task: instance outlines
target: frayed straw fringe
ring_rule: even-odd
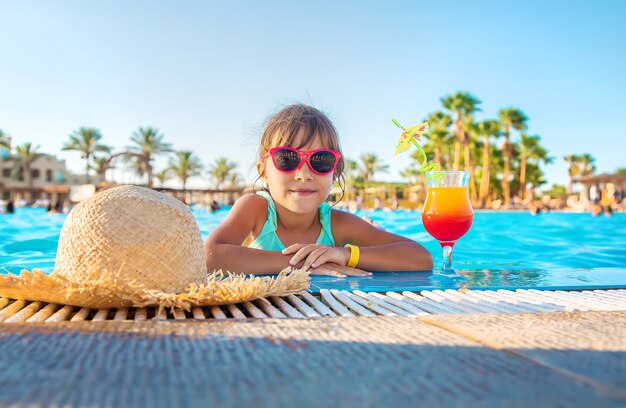
[[[309,288],[309,272],[299,269],[287,269],[280,272],[276,277],[235,274],[220,271],[209,274],[204,285],[191,284],[185,293],[176,294],[147,288],[141,282],[120,278],[121,274],[111,274],[92,271],[84,276],[82,282],[74,282],[54,273],[47,275],[36,268],[31,271],[23,270],[20,275],[0,275],[0,296],[13,299],[19,299],[100,309],[108,308],[159,306],[159,310],[164,308],[189,310],[194,306],[205,306],[237,303],[272,296],[285,296],[302,292]]]

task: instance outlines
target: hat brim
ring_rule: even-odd
[[[309,288],[310,284],[309,272],[299,269],[282,270],[276,277],[266,276],[250,276],[238,274],[215,272],[208,275],[205,283],[201,285],[190,284],[185,293],[171,293],[147,288],[139,281],[129,281],[119,278],[112,278],[112,274],[93,274],[85,277],[84,283],[73,282],[58,274],[46,274],[34,268],[32,271],[23,270],[20,275],[0,275],[0,297],[101,309],[112,308],[157,306],[161,308],[178,308],[189,311],[193,306],[203,306],[231,304],[272,296],[285,296],[302,292]]]

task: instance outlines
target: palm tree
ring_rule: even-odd
[[[150,189],[153,185],[153,170],[152,161],[155,156],[163,153],[172,152],[172,145],[163,141],[164,135],[158,131],[158,129],[150,127],[141,127],[136,131],[132,133],[131,140],[134,144],[128,148],[129,150],[139,155],[138,158],[139,164],[143,169],[141,173],[146,174],[148,178],[147,185]]]
[[[368,183],[373,180],[373,176],[378,172],[387,172],[389,166],[383,163],[381,159],[375,153],[371,152],[367,152],[358,157],[361,161],[361,165],[359,167],[359,172],[363,182],[364,191],[363,195],[363,199],[365,202],[367,187],[368,189]]]
[[[231,173],[237,166],[237,164],[233,162],[229,162],[226,157],[221,157],[216,159],[215,163],[209,167],[209,175],[215,180],[216,188],[218,191]]]
[[[586,153],[579,156],[579,160],[580,176],[590,176],[594,174],[596,170],[595,159],[590,153]]]
[[[4,132],[0,128],[0,149],[4,149],[9,150],[11,149],[9,136]]]
[[[111,157],[101,156],[103,157],[94,157],[93,164],[89,167],[96,172],[98,179],[98,183],[106,182],[106,172],[110,169],[115,168],[112,164]]]
[[[470,176],[468,185],[472,203],[475,204],[478,200],[478,196],[475,181],[475,174],[474,162],[472,159],[473,153],[475,153],[477,144],[476,139],[478,131],[474,118],[470,115],[465,115],[463,122],[463,132],[464,136],[463,140],[464,154],[464,170],[468,171]]]
[[[485,207],[489,196],[491,172],[491,138],[493,137],[498,138],[501,134],[501,130],[500,123],[496,120],[484,120],[476,125],[478,135],[482,137],[484,141],[482,163],[482,173],[480,183],[478,200],[480,207]]]
[[[154,174],[155,177],[159,183],[159,184],[162,188],[164,184],[165,184],[165,182],[171,178],[171,173],[169,168],[166,168]]]
[[[243,180],[239,173],[234,172],[229,175],[227,179],[228,184],[227,185],[232,188],[237,187],[241,184],[242,180]]]
[[[519,196],[523,201],[526,190],[526,173],[528,161],[529,159],[546,162],[550,162],[552,160],[548,155],[547,150],[540,145],[540,138],[538,135],[530,136],[522,133],[519,146],[520,150],[520,177]]]
[[[525,130],[528,118],[519,108],[511,107],[500,109],[499,116],[504,132],[504,138],[505,138],[503,146],[504,158],[504,173],[502,181],[503,185],[504,204],[506,208],[510,203],[510,162],[512,155],[511,143],[510,138],[512,128],[519,131]]]
[[[458,170],[460,161],[461,151],[461,145],[465,143],[466,135],[464,131],[464,117],[470,115],[474,112],[480,110],[476,107],[482,102],[468,92],[458,92],[454,94],[440,98],[443,105],[451,114],[454,118],[454,133],[456,138],[455,147],[453,170]],[[469,163],[465,163],[466,169]]]
[[[400,175],[404,178],[408,180],[408,184],[417,184],[419,177],[421,173],[420,169],[416,166],[410,166],[400,172]]]
[[[189,178],[192,177],[201,175],[201,171],[203,167],[199,158],[191,151],[176,151],[174,156],[170,161],[169,170],[182,182],[183,196],[186,192],[186,185]]]
[[[127,169],[131,170],[138,178],[138,183],[142,183],[146,174],[146,169],[140,157],[136,156],[124,156],[127,165]]]
[[[365,184],[373,180],[373,176],[378,172],[387,172],[389,167],[388,165],[383,163],[381,159],[375,153],[371,152],[366,152],[359,157],[361,161],[360,172],[362,177]]]
[[[15,156],[9,158],[9,160],[14,160],[20,171],[18,173],[22,174],[29,189],[33,188],[32,187],[31,166],[33,162],[44,154],[38,152],[40,145],[34,146],[32,143],[28,142],[17,146],[15,146]]]
[[[573,183],[573,179],[578,176],[579,170],[578,163],[581,157],[577,155],[568,155],[563,158],[568,164],[568,170],[569,182],[567,188],[567,194],[570,194],[572,189]]]
[[[439,111],[435,111],[429,115],[426,119],[429,123],[430,127],[426,136],[428,140],[424,147],[425,152],[427,148],[432,149],[433,155],[433,162],[438,163],[441,167],[443,164],[443,154],[442,150],[443,146],[447,145],[450,140],[450,136],[449,127],[452,122],[452,118],[446,113]]]
[[[98,152],[102,152],[109,153],[111,149],[107,146],[99,143],[102,136],[98,130],[94,128],[80,127],[79,129],[69,136],[70,141],[61,147],[63,151],[77,151],[81,153],[81,158],[85,159],[85,169],[86,183],[90,183],[89,171],[90,167],[90,160],[93,155]]]
[[[356,197],[356,195],[359,190],[363,185],[363,181],[360,172],[360,167],[357,161],[347,158],[345,161],[346,187],[348,195],[345,200],[349,200]]]
[[[526,183],[529,184],[533,189],[547,183],[545,179],[544,174],[538,164],[532,162],[528,162],[526,168],[527,166],[526,173]],[[549,162],[551,158],[548,158]]]

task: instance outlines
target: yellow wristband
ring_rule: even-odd
[[[346,266],[351,267],[356,267],[359,261],[360,255],[360,250],[358,246],[349,244],[347,244],[343,247],[349,247],[351,252],[350,253],[350,257],[348,262]]]

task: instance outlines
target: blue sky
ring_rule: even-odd
[[[626,1],[478,1],[474,2],[450,1],[328,1],[302,2],[269,0],[224,2],[93,1],[21,2],[0,1],[0,128],[20,143],[30,141],[41,145],[41,150],[65,158],[71,170],[82,171],[84,165],[75,152],[58,152],[70,133],[82,125],[100,128],[106,143],[119,149],[127,145],[131,132],[140,126],[157,126],[177,149],[192,149],[208,164],[221,155],[239,163],[239,171],[251,181],[258,140],[265,118],[283,105],[299,100],[325,110],[339,130],[345,156],[352,158],[373,150],[390,165],[390,171],[380,179],[402,180],[398,173],[410,163],[409,155],[392,158],[398,131],[389,120],[394,117],[408,127],[441,107],[440,96],[467,90],[483,101],[478,119],[494,118],[501,106],[518,106],[530,117],[528,133],[539,135],[556,161],[545,168],[549,182],[567,183],[564,155],[589,152],[595,156],[600,173],[626,166],[624,155],[626,130]],[[207,185],[207,179],[198,179],[193,185]]]

